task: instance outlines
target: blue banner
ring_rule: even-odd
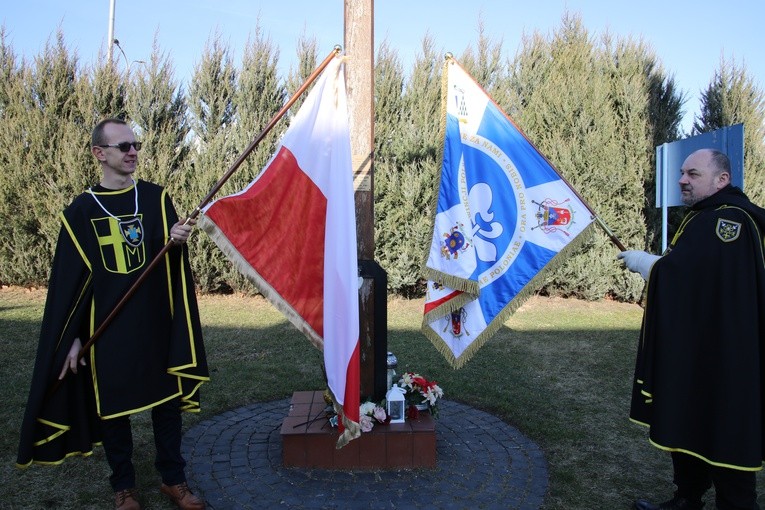
[[[455,368],[462,366],[536,288],[538,278],[593,221],[594,216],[578,195],[479,85],[452,59],[445,64],[443,98],[445,110],[443,160],[432,240],[424,272],[429,280],[425,305],[423,332]]]

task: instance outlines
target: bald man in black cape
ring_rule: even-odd
[[[765,257],[763,253],[763,233],[765,229],[765,210],[752,204],[741,190],[730,185],[730,161],[723,153],[703,148],[687,157],[681,169],[680,185],[683,202],[690,207],[667,251],[660,257],[640,251],[622,252],[619,256],[630,270],[641,273],[647,281],[645,310],[636,365],[630,419],[649,428],[649,439],[654,446],[671,453],[677,489],[672,499],[657,505],[641,499],[633,504],[636,510],[686,510],[703,508],[703,494],[714,484],[717,509],[758,509],[755,472],[761,470],[765,456],[765,422],[762,415],[765,404]]]
[[[110,477],[116,510],[140,510],[132,461],[133,445],[130,415],[150,409],[156,448],[155,465],[162,478],[161,490],[181,509],[202,510],[206,504],[188,489],[181,452],[182,424],[181,411],[199,411],[199,386],[209,378],[194,287],[186,244],[194,222],[179,220],[167,191],[156,184],[134,178],[141,146],[130,127],[120,119],[105,119],[93,129],[91,150],[104,172],[101,181],[77,197],[61,214],[61,228],[53,262],[34,371],[21,433],[17,464],[21,468],[34,464],[56,465],[73,456],[90,456],[94,445],[102,444],[112,473]],[[141,275],[147,277],[80,361],[77,353]],[[173,244],[150,274],[144,274],[151,261],[170,240]],[[62,383],[54,393],[50,389],[58,378]]]

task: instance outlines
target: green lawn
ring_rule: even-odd
[[[626,510],[638,496],[665,498],[672,493],[670,457],[647,444],[645,430],[630,423],[627,417],[634,356],[642,310],[635,305],[607,302],[591,303],[573,300],[533,298],[460,370],[454,372],[420,331],[422,300],[391,299],[388,304],[388,345],[399,359],[399,372],[412,369],[438,381],[449,399],[458,400],[497,415],[536,442],[544,451],[549,465],[550,485],[544,509]],[[236,296],[202,296],[200,306],[212,381],[203,387],[201,413],[185,417],[186,427],[226,410],[254,402],[287,398],[296,390],[324,389],[320,353],[263,299]],[[110,508],[111,498],[106,462],[100,447],[91,458],[74,458],[55,468],[36,466],[21,471],[14,467],[18,436],[18,429],[26,400],[45,295],[44,290],[0,289],[0,347],[4,356],[0,375],[3,404],[0,416],[6,432],[2,437],[2,464],[0,468],[0,509],[43,508],[68,509]],[[157,494],[158,479],[153,467],[153,444],[147,412],[134,419],[135,453],[142,502],[150,508],[168,508],[168,502]],[[761,506],[765,506],[765,484],[761,473],[758,477]]]

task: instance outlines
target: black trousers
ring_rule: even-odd
[[[738,470],[713,466],[696,457],[687,454],[672,452],[674,475],[674,482],[677,487],[677,495],[692,501],[700,501],[708,489],[714,484],[716,496],[716,505],[719,510],[760,510],[757,501],[755,472]]]
[[[184,470],[185,462],[180,452],[182,433],[182,419],[178,400],[175,399],[152,408],[151,413],[156,450],[155,465],[165,485],[176,485],[186,481]],[[135,487],[136,483],[134,466],[132,462],[133,444],[130,417],[125,416],[101,421],[105,454],[112,472],[109,480],[115,492]]]

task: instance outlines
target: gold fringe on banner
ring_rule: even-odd
[[[255,284],[263,296],[288,318],[290,322],[309,339],[314,346],[323,351],[323,339],[318,334],[286,300],[256,271],[222,232],[215,222],[204,214],[201,214],[197,224],[200,228],[206,232],[209,236],[239,271]]]
[[[362,435],[360,424],[348,419],[345,415],[342,407],[338,404],[334,394],[332,394],[333,406],[336,414],[342,421],[345,430],[340,434],[336,443],[336,449],[340,449],[348,444],[351,440],[356,439]]]
[[[547,275],[561,266],[568,258],[570,254],[578,249],[591,238],[594,222],[592,222],[573,240],[554,256],[521,290],[503,309],[459,357],[455,357],[448,345],[435,333],[430,325],[439,318],[445,317],[465,304],[477,298],[477,294],[461,296],[453,301],[459,303],[449,307],[449,312],[441,313],[442,309],[438,311],[438,316],[434,317],[432,312],[423,317],[422,332],[432,343],[454,369],[459,369],[499,330],[515,311],[523,305],[538,289]]]

